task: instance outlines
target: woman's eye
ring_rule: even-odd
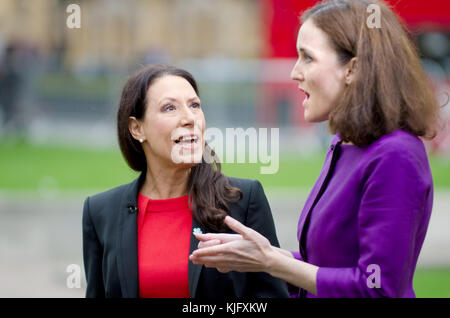
[[[200,108],[201,107],[199,103],[194,103],[190,105],[192,106],[190,107],[196,108]]]
[[[175,109],[175,106],[171,104],[164,106],[163,109],[165,111],[171,111]]]
[[[311,62],[312,60],[312,59],[309,55],[305,54],[304,55],[304,60],[307,62]]]

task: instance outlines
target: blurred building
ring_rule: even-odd
[[[261,56],[262,38],[259,1],[253,0],[130,0],[126,1],[118,0],[73,1],[69,0],[0,0],[0,30],[2,37],[35,43],[45,52],[64,50],[64,64],[70,68],[87,68],[98,63],[108,68],[126,67],[130,62],[147,57],[151,60],[152,56],[176,60],[186,58],[203,58],[213,56],[224,56],[232,58],[256,58]],[[65,11],[70,3],[77,3],[81,8],[81,16],[82,20],[80,29],[69,29],[66,25],[66,19],[70,14]]]
[[[17,98],[11,106],[0,108],[0,116],[18,122],[27,122],[27,133],[43,141],[52,137],[48,122],[60,122],[65,140],[92,140],[91,135],[103,136],[98,143],[115,142],[113,131],[115,113],[121,88],[127,76],[143,64],[165,62],[183,67],[192,72],[199,82],[208,125],[218,127],[279,127],[283,142],[288,146],[303,150],[312,145],[327,145],[325,125],[312,126],[304,121],[301,101],[303,97],[289,76],[297,55],[295,46],[300,13],[318,1],[314,0],[49,0],[0,0],[0,62],[8,47],[16,47],[14,55],[20,80],[16,85]],[[408,24],[422,54],[424,66],[435,83],[441,105],[445,103],[445,92],[449,92],[450,56],[450,3],[434,0],[410,0],[406,1],[388,0],[394,9]],[[73,2],[81,7],[81,28],[68,29],[66,22],[69,14],[65,9]],[[433,142],[433,150],[450,152],[450,128]],[[449,119],[450,106],[442,110]],[[80,131],[91,137],[81,136]]]

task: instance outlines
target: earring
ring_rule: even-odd
[[[141,143],[143,143],[143,138],[140,138],[139,141]]]

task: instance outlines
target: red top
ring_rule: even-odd
[[[145,298],[189,298],[188,267],[188,261],[192,222],[192,213],[188,204],[188,196],[161,200],[154,200],[139,194],[138,199],[138,255],[139,277],[139,296]]]

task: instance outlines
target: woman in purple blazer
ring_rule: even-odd
[[[335,136],[328,150],[322,170],[305,204],[298,223],[299,252],[290,252],[271,246],[267,239],[227,215],[225,223],[238,234],[210,234],[196,235],[200,241],[199,248],[190,257],[193,262],[217,268],[221,271],[264,271],[289,283],[293,297],[414,297],[413,277],[417,261],[426,233],[432,208],[433,184],[426,152],[421,137],[434,138],[439,108],[415,50],[402,23],[383,2],[371,0],[333,0],[319,3],[304,13],[297,40],[298,58],[291,75],[306,96],[303,103],[305,119],[310,122],[328,121],[330,130]]]

